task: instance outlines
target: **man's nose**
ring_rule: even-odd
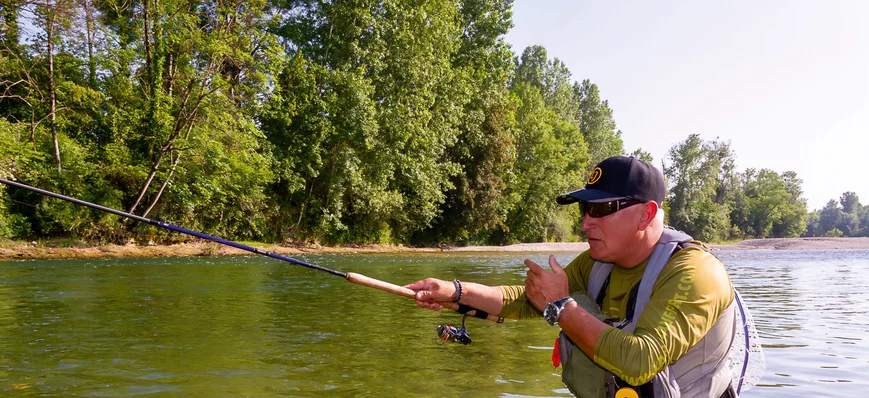
[[[585,214],[582,216],[581,229],[584,232],[589,232],[587,231],[596,225],[596,219],[593,217],[588,216],[588,214]]]

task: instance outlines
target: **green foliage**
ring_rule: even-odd
[[[422,3],[397,2],[376,6],[297,4],[300,12],[281,27],[286,39],[299,43],[295,57],[283,71],[277,88],[262,117],[262,125],[274,148],[282,169],[279,187],[292,197],[282,203],[280,212],[291,222],[281,227],[288,238],[306,237],[335,242],[362,241],[406,241],[412,233],[428,227],[445,201],[444,192],[453,188],[451,180],[461,171],[460,165],[448,158],[449,149],[456,145],[460,131],[462,110],[470,100],[470,82],[451,64],[452,57],[460,47],[459,9],[455,3],[431,1]]]
[[[574,81],[566,65],[539,45],[526,48],[517,57],[503,38],[512,25],[512,0],[349,2],[293,0],[231,2],[199,0],[64,2],[11,2],[0,8],[0,176],[109,206],[234,239],[339,243],[498,243],[578,239],[581,218],[577,206],[556,206],[554,196],[583,186],[587,171],[605,157],[626,153],[620,133],[598,86],[588,80]],[[670,223],[706,241],[768,236],[823,235],[835,228],[847,235],[869,235],[869,213],[852,192],[808,217],[797,175],[766,170],[737,173],[729,143],[705,142],[695,135],[670,150],[671,165],[664,168],[671,187],[665,207]],[[20,190],[0,188],[0,237],[82,239],[99,242],[168,241],[184,238],[159,229]],[[632,155],[651,163],[652,155],[638,148]],[[22,41],[20,25],[33,27],[27,42]]]
[[[573,83],[573,100],[578,103],[575,119],[579,123],[578,127],[582,133],[589,149],[589,170],[604,159],[625,153],[620,131],[616,130],[616,124],[613,118],[613,112],[606,100],[602,100],[598,86],[584,79],[581,83]]]
[[[22,123],[11,123],[0,118],[0,178],[15,180],[19,179],[26,170],[30,169],[39,158],[39,155],[26,140],[26,125]],[[32,232],[30,223],[24,215],[10,210],[15,210],[15,206],[11,206],[9,194],[5,185],[0,184],[0,238],[25,238],[30,236]]]
[[[483,1],[463,1],[460,6],[463,31],[460,48],[453,56],[452,65],[470,98],[459,115],[457,143],[446,150],[446,157],[450,161],[461,166],[460,172],[449,179],[453,188],[445,190],[445,199],[430,228],[414,234],[413,240],[419,242],[486,242],[492,234],[501,234],[505,229],[507,187],[512,181],[512,166],[515,161],[512,131],[515,127],[516,98],[508,93],[507,86],[515,68],[512,60],[513,54],[502,38],[511,25],[510,1]]]
[[[670,150],[671,165],[664,170],[671,187],[668,195],[669,219],[671,225],[686,232],[699,239],[709,241],[720,241],[737,238],[796,237],[806,231],[806,201],[802,198],[801,181],[794,172],[779,173],[766,169],[761,170],[749,169],[741,174],[735,172],[734,156],[728,143],[702,141],[697,134],[690,137]]]
[[[650,164],[654,164],[654,160],[651,154],[648,152],[640,148],[637,149],[629,155]]]
[[[521,103],[517,113],[517,126],[514,139],[516,155],[514,170],[515,181],[508,188],[509,198],[506,206],[509,211],[507,217],[505,242],[524,241],[539,241],[549,235],[546,226],[552,223],[556,216],[556,205],[553,200],[557,195],[582,184],[588,160],[587,150],[582,136],[576,127],[560,119],[554,111],[546,107],[542,95],[538,89],[529,83],[516,83],[513,88]]]
[[[844,236],[844,233],[838,229],[837,228],[833,228],[825,233],[824,236],[829,237],[840,237]]]
[[[718,187],[717,179],[721,171],[722,159],[730,155],[725,151],[723,155],[716,149],[719,144],[715,142],[704,142],[696,134],[690,136],[683,142],[671,148],[669,155],[672,164],[663,171],[671,186],[667,200],[670,206],[669,221],[673,227],[682,230],[698,239],[706,241],[714,241],[729,238],[726,234],[730,229],[730,221],[727,215],[730,211],[729,204],[715,201]]]
[[[860,225],[861,227],[859,236],[865,236],[863,237],[869,236],[869,205],[863,207],[860,213],[859,218]]]
[[[795,172],[786,172],[781,175],[771,170],[764,169],[757,172],[753,169],[748,169],[742,176],[743,189],[742,194],[745,199],[739,210],[740,218],[735,224],[748,235],[759,238],[772,237],[797,237],[805,231],[807,214],[805,200],[801,198],[801,180],[797,179]]]
[[[808,217],[806,236],[834,236],[830,233],[840,236],[869,236],[869,206],[862,206],[859,199],[855,192],[844,192],[838,201],[830,200],[821,210],[810,213]]]

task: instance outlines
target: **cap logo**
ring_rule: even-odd
[[[598,181],[599,181],[602,175],[602,171],[600,167],[596,167],[591,173],[587,182],[589,184],[594,184]]]

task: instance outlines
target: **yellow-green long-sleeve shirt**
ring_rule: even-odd
[[[700,247],[689,246],[673,254],[653,286],[651,297],[635,327],[633,334],[611,327],[606,327],[595,342],[593,361],[633,385],[641,385],[650,380],[666,366],[675,362],[701,339],[733,301],[733,291],[724,265],[712,254]],[[614,265],[601,312],[608,317],[622,319],[626,317],[626,307],[631,289],[641,280],[649,259],[633,268],[627,270]],[[535,317],[542,314],[526,298],[523,286],[500,286],[504,299],[500,316],[515,319]],[[568,276],[570,295],[578,291],[585,292],[594,261],[586,250],[564,268]]]

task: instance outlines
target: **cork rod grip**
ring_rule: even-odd
[[[356,284],[373,288],[408,298],[415,299],[416,293],[412,290],[407,288],[352,272],[346,272],[346,280]],[[458,303],[450,302],[439,302],[443,307],[455,311],[459,309]],[[490,313],[486,319],[495,322],[501,323],[504,319]],[[476,310],[473,310],[468,313],[473,316]]]

